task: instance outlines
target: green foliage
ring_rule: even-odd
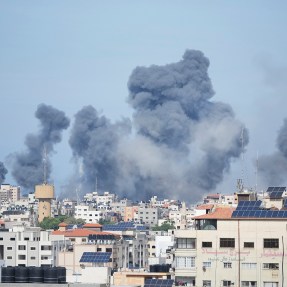
[[[50,229],[54,229],[54,230],[58,229],[58,225],[61,223],[60,218],[45,217],[42,222],[39,223],[39,226],[43,229],[45,230]]]
[[[154,231],[167,231],[171,229],[175,229],[174,225],[166,221],[160,226],[157,225],[151,229]]]
[[[68,224],[85,224],[85,220],[81,219],[76,219],[73,217],[69,217],[65,215],[62,215],[55,218],[51,217],[45,217],[41,223],[39,223],[39,225],[43,230],[51,229],[55,230],[58,229],[58,225],[62,222],[64,222]]]

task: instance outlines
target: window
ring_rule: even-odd
[[[257,265],[257,263],[242,263],[241,265],[242,269],[256,269]]]
[[[7,259],[12,259],[12,256],[7,256]]]
[[[241,287],[257,287],[257,282],[255,281],[242,281],[241,283]]]
[[[211,280],[203,280],[203,286],[207,287],[211,287]]]
[[[10,241],[15,241],[15,237],[11,237],[13,238],[10,238]]]
[[[232,282],[227,280],[223,280],[222,284],[223,282],[222,286],[227,287],[233,286],[235,284],[233,283]]]
[[[7,250],[12,250],[12,247],[7,247]]]
[[[220,247],[225,247],[234,248],[235,246],[235,239],[233,238],[220,238]]]
[[[279,248],[279,239],[264,239],[264,248]]]
[[[31,260],[35,260],[37,258],[35,257],[30,257]]]
[[[265,269],[278,270],[279,268],[279,263],[263,263],[263,269]]]
[[[211,268],[211,261],[206,261],[208,262],[203,262],[203,267],[207,268]]]
[[[18,260],[25,260],[26,259],[26,255],[18,255]]]
[[[3,237],[0,237],[0,241],[3,241]]]
[[[232,268],[232,263],[230,262],[225,262],[223,263],[224,267],[225,268]]]
[[[29,237],[24,237],[24,241],[29,241]]]
[[[36,250],[36,247],[32,247],[29,249],[33,250]]]
[[[42,260],[48,260],[48,256],[43,256],[42,254],[41,259]]]
[[[106,248],[106,252],[112,252],[112,248]]]
[[[48,245],[45,245],[41,246],[41,248],[42,252],[43,250],[46,251],[44,250],[48,251],[46,250],[52,250],[52,247]]]
[[[195,257],[176,257],[175,259],[176,263],[176,267],[181,268],[190,268],[195,267]]]
[[[244,242],[244,248],[254,248],[254,242]]]
[[[102,250],[102,248],[97,248],[97,252],[101,252]]]
[[[202,242],[202,248],[212,248],[212,242]]]
[[[82,242],[86,242],[86,238],[82,238]]]
[[[18,250],[26,250],[26,246],[24,245],[19,245],[18,248]]]
[[[177,248],[185,249],[189,248],[187,249],[195,249],[196,247],[196,239],[194,238],[177,238]]]

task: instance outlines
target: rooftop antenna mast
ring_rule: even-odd
[[[47,152],[46,145],[44,145],[43,150],[43,183],[46,184],[47,184]]]
[[[242,126],[240,139],[241,141],[241,178],[237,180],[237,188],[239,192],[242,192],[244,188],[243,177],[244,179],[244,129]]]
[[[242,158],[242,189],[244,186],[244,159],[245,161],[244,154],[244,129],[242,126],[241,137],[241,146],[242,152],[241,150]]]

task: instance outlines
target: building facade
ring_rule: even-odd
[[[178,285],[184,284],[190,286],[210,286],[215,287],[226,286],[257,287],[273,287],[286,286],[285,274],[287,270],[287,238],[286,234],[287,226],[287,213],[285,218],[269,218],[243,217],[237,218],[232,216],[233,209],[229,208],[218,208],[212,213],[195,217],[196,226],[196,230],[176,230],[175,233],[176,242],[173,265],[175,274],[175,279]]]

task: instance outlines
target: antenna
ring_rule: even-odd
[[[241,169],[242,177],[242,190],[244,186],[243,179],[244,181],[244,129],[242,126],[241,135],[241,151],[242,167],[242,171]]]
[[[46,145],[44,145],[43,150],[43,183],[46,184],[47,184],[47,152]]]

